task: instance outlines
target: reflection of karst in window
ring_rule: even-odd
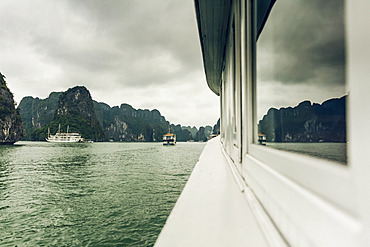
[[[346,104],[345,79],[345,51],[343,1],[326,1],[314,0],[310,1],[296,0],[280,0],[274,6],[263,30],[257,42],[257,117],[258,131],[266,137],[267,145],[272,146],[272,142],[285,143],[336,143],[338,152],[345,161],[346,125],[345,108]],[[295,150],[286,144],[280,146],[274,144],[276,148],[293,151],[302,152],[302,150]],[[312,151],[316,148],[311,147],[311,152],[303,151],[312,155],[323,156]],[[336,158],[331,158],[340,161]]]

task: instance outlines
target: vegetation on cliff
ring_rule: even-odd
[[[119,107],[118,106],[112,107],[104,103],[94,102],[97,117],[102,125],[105,133],[105,139],[115,141],[161,141],[163,136],[168,129],[169,123],[160,113],[158,110],[151,110],[134,109],[131,105],[123,104]]]
[[[197,141],[206,142],[208,137],[208,136],[212,134],[212,127],[210,126],[202,127],[204,126],[200,127],[198,132],[196,133],[195,140]]]
[[[27,134],[23,140],[45,140],[49,127],[52,134],[56,132],[60,123],[62,127],[62,131],[66,131],[67,125],[70,127],[70,132],[74,131],[82,134],[84,138],[96,140],[113,141],[142,141],[146,142],[161,141],[164,134],[170,130],[177,135],[177,141],[200,140],[204,142],[211,133],[212,129],[210,126],[203,128],[199,135],[196,127],[176,125],[170,124],[158,110],[136,109],[128,104],[122,104],[119,106],[110,107],[108,104],[92,100],[89,91],[84,87],[76,87],[64,92],[52,92],[47,99],[43,99],[28,97],[23,98],[19,106],[20,112],[24,121],[24,126]]]
[[[54,114],[54,119],[41,128],[34,130],[31,134],[31,140],[44,140],[47,136],[49,127],[51,133],[55,133],[58,129],[59,123],[64,133],[69,125],[69,132],[79,132],[83,138],[98,141],[104,140],[104,133],[101,125],[96,117],[92,99],[89,91],[84,86],[77,86],[69,89],[60,95],[57,108]]]
[[[176,135],[177,142],[178,141],[185,141],[194,140],[194,137],[193,137],[191,132],[188,129],[184,128],[179,124],[177,125],[171,124],[171,129]]]
[[[24,130],[22,126],[22,122],[20,113],[15,107],[15,103],[13,98],[13,94],[12,94],[7,86],[4,75],[0,72],[0,144],[12,144],[22,138],[24,134]]]
[[[191,134],[191,137],[193,137],[189,140],[195,140],[196,135],[198,131],[198,130],[194,125],[193,127],[189,126],[184,126],[180,127],[184,130],[188,130]]]
[[[48,98],[44,99],[34,98],[29,96],[22,99],[18,107],[19,110],[22,117],[23,125],[26,133],[24,139],[27,140],[32,140],[31,135],[32,132],[41,128],[50,123],[54,118],[55,113],[58,106],[59,98],[62,92],[51,92]]]
[[[220,117],[217,122],[213,127],[212,134],[217,135],[221,134],[220,133]]]

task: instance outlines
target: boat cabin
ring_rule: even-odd
[[[175,145],[176,143],[176,135],[171,133],[168,133],[164,135],[163,138],[163,145]]]

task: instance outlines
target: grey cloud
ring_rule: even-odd
[[[344,85],[344,72],[345,54],[343,14],[343,2],[331,0],[327,1],[313,0],[309,1],[297,0],[277,1],[277,2],[263,31],[258,42],[258,52],[261,54],[260,59],[266,59],[271,61],[261,61],[268,65],[261,67],[262,71],[258,72],[262,80],[270,81],[273,80],[286,84],[307,83],[313,83],[331,85]]]
[[[149,1],[144,4],[140,2],[128,1],[69,1],[65,11],[69,11],[71,19],[66,21],[60,26],[51,27],[43,33],[34,35],[34,44],[38,51],[48,59],[72,72],[76,70],[99,74],[104,73],[116,73],[117,83],[138,87],[158,83],[166,83],[170,80],[180,76],[185,76],[189,71],[202,69],[200,50],[194,47],[194,43],[189,42],[189,36],[197,40],[196,25],[183,25],[190,22],[195,22],[195,17],[183,12],[181,8],[182,1]],[[174,66],[178,67],[176,71],[170,68]],[[53,27],[57,30],[49,30]]]
[[[160,110],[169,119],[186,119],[187,124],[198,124],[213,116],[208,124],[213,124],[214,119],[218,118],[218,99],[207,87],[204,75],[193,2],[180,0],[65,0],[56,1],[40,0],[19,0],[15,1],[0,1],[2,12],[0,16],[0,53],[7,58],[0,60],[1,71],[7,76],[10,85],[18,101],[24,96],[29,95],[45,98],[51,91],[64,90],[75,85],[85,85],[96,99],[114,105],[125,102],[136,106]],[[213,102],[213,109],[194,109],[179,100],[173,100],[169,105],[169,99],[163,92],[190,100],[196,104],[203,100]],[[179,84],[185,88],[176,88]]]

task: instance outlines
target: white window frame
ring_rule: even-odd
[[[242,106],[244,127],[243,131],[243,152],[241,170],[241,175],[252,190],[279,229],[287,239],[290,244],[299,246],[299,243],[309,243],[313,241],[321,245],[332,244],[328,239],[342,246],[352,246],[358,239],[357,235],[360,227],[358,216],[355,191],[355,185],[353,181],[353,168],[350,162],[346,165],[306,155],[284,151],[258,145],[254,141],[257,134],[256,107],[256,70],[255,66],[256,56],[256,45],[254,41],[256,36],[256,0],[241,0],[241,20],[246,20],[242,25],[241,31],[242,71]],[[353,149],[351,136],[347,136],[349,143],[347,148],[349,158]],[[314,224],[309,224],[314,218],[321,227],[316,229]],[[347,128],[350,129],[350,122],[347,118]],[[348,97],[347,104],[351,104],[351,97]],[[320,233],[324,225],[327,231]],[[347,73],[349,64],[347,59],[346,64]],[[346,83],[352,85],[347,77]],[[345,21],[349,13],[345,12]],[[350,49],[347,44],[345,49]],[[344,6],[348,6],[347,0]]]
[[[222,128],[226,131],[221,134],[223,140],[222,142],[225,149],[235,164],[239,164],[239,171],[242,156],[241,141],[242,132],[241,130],[242,126],[241,121],[242,121],[241,86],[241,69],[240,58],[241,51],[239,27],[240,23],[240,9],[239,5],[240,1],[233,1],[229,22],[227,43],[225,53],[225,59],[222,73],[221,96],[221,110],[223,118]]]

